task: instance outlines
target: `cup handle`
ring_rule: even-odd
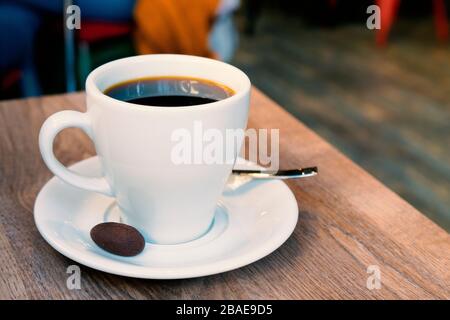
[[[74,111],[61,111],[52,115],[46,120],[41,128],[39,135],[39,144],[41,154],[45,163],[54,174],[67,183],[77,187],[91,191],[98,192],[108,196],[113,196],[113,192],[111,187],[105,177],[86,177],[69,170],[58,161],[53,152],[53,143],[54,139],[59,132],[66,128],[73,127],[80,128],[92,139],[91,121],[87,114]]]

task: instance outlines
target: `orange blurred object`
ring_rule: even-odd
[[[160,0],[137,0],[134,12],[134,15],[137,27],[135,38],[136,47],[139,54],[160,53],[173,53],[186,54],[210,57],[215,57],[215,55],[208,46],[208,36],[218,8],[219,0],[178,0],[174,1]]]

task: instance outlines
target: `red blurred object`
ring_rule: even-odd
[[[1,90],[4,91],[5,91],[11,87],[20,80],[22,74],[21,70],[17,69],[13,69],[6,73],[1,80]]]
[[[376,38],[376,42],[378,46],[386,46],[390,31],[395,20],[397,15],[398,9],[400,4],[400,0],[377,0],[376,3],[380,8],[381,14],[381,29],[377,31]],[[444,0],[433,0],[433,10],[436,33],[437,38],[441,41],[447,41],[449,35],[447,14],[445,5]]]
[[[92,69],[91,45],[106,40],[123,37],[128,35],[131,33],[133,26],[131,22],[116,22],[94,21],[82,21],[82,28],[77,32],[78,52],[77,71],[79,82],[83,86],[85,80]],[[67,83],[75,83],[74,75],[73,77],[68,77]]]
[[[444,0],[434,0],[433,3],[433,10],[435,19],[434,19],[436,31],[436,35],[439,40],[443,42],[447,41],[449,36],[449,26],[448,22],[446,9],[445,5]]]
[[[132,29],[132,25],[129,23],[100,22],[92,21],[83,21],[82,27],[79,31],[78,36],[80,41],[85,42],[91,43],[99,41],[106,39],[124,36],[130,33]]]
[[[381,28],[377,31],[376,38],[376,42],[378,46],[386,46],[387,42],[390,31],[396,17],[399,5],[400,5],[400,0],[377,0],[376,3],[380,8],[381,22]]]

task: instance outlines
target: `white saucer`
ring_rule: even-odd
[[[225,192],[218,205],[214,222],[210,230],[199,239],[179,245],[158,245],[147,242],[143,252],[135,257],[122,257],[111,254],[99,248],[90,238],[90,229],[97,224],[106,221],[119,221],[119,214],[113,198],[71,187],[54,176],[41,190],[35,202],[34,213],[35,222],[40,233],[49,244],[62,254],[79,263],[96,269],[114,274],[139,278],[164,279],[175,279],[196,277],[220,273],[241,267],[260,259],[274,251],[286,241],[296,226],[298,215],[298,207],[294,196],[284,182],[274,180],[266,181],[251,181],[235,190]],[[91,176],[100,175],[100,165],[97,157],[91,157],[72,166],[71,170]],[[258,168],[256,165],[247,164],[246,167]]]

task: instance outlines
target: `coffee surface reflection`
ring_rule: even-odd
[[[169,107],[192,106],[205,104],[225,99],[233,95],[234,91],[226,86],[209,80],[195,78],[181,77],[153,77],[149,78],[141,78],[127,81],[116,84],[106,89],[104,93],[111,97],[119,100],[141,105],[160,107]]]

